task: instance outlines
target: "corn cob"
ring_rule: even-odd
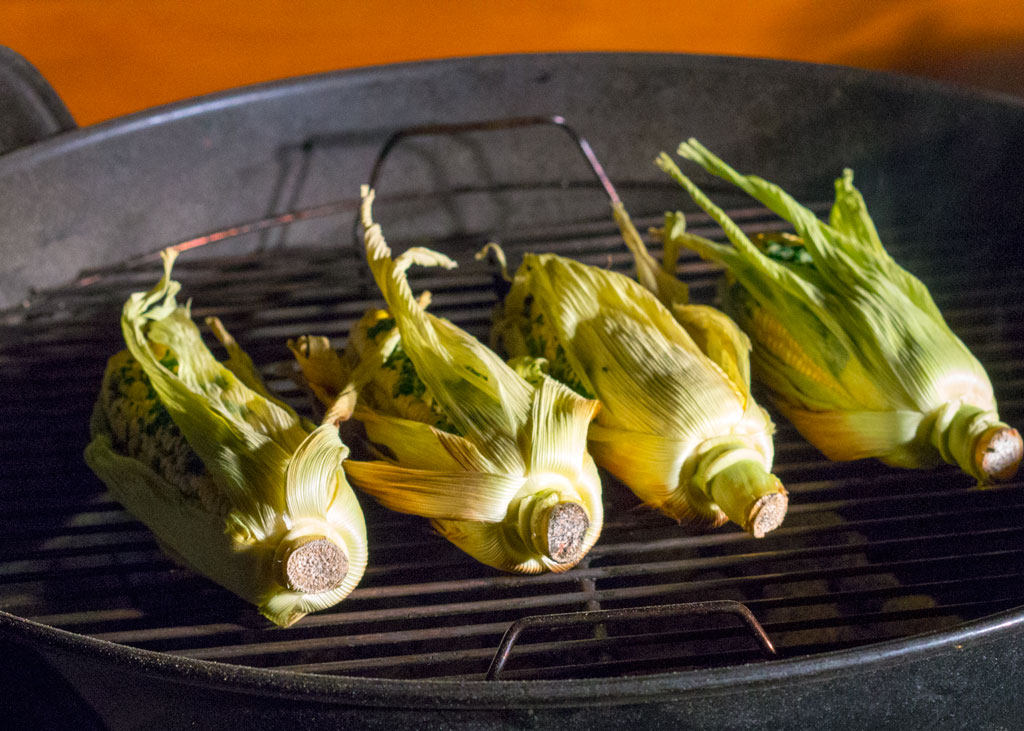
[[[699,337],[694,339],[650,293],[624,276],[552,255],[527,254],[517,272],[493,331],[522,373],[546,372],[583,394],[598,398],[603,406],[589,432],[589,448],[597,464],[611,471],[649,505],[678,520],[692,520],[718,526],[730,519],[759,538],[779,525],[786,513],[787,493],[771,472],[773,424],[751,397],[746,379],[748,342],[737,329],[709,308],[692,308],[687,321]]]
[[[92,440],[85,452],[86,461],[122,504],[153,531],[161,547],[176,560],[210,578],[254,604],[273,622],[285,627],[312,611],[333,605],[349,594],[361,578],[366,562],[366,537],[361,511],[340,467],[348,451],[332,427],[315,428],[269,394],[249,359],[215,317],[207,321],[230,355],[222,365],[206,349],[187,307],[178,307],[174,297],[180,286],[169,278],[175,252],[164,252],[164,276],[151,291],[132,295],[123,310],[122,328],[128,348],[109,359],[91,423]]]
[[[679,154],[737,186],[794,225],[797,235],[761,237],[753,242],[663,153],[657,162],[719,223],[734,246],[723,245],[686,233],[681,213],[668,214],[665,237],[674,246],[688,246],[705,258],[725,265],[729,279],[724,291],[725,305],[755,342],[753,364],[756,377],[767,387],[779,409],[813,445],[834,461],[874,457],[892,466],[927,468],[945,462],[957,465],[981,484],[1013,478],[1024,450],[1019,433],[1000,420],[991,384],[982,365],[948,327],[924,284],[903,269],[886,253],[849,169],[835,183],[836,198],[827,225],[776,186],[754,176],[742,176],[692,139],[679,147]]]
[[[365,190],[362,212],[369,263],[389,309],[369,311],[352,331],[344,355],[337,357],[326,338],[305,336],[289,342],[308,383],[329,407],[326,421],[343,421],[351,417],[360,421],[381,460],[345,463],[351,482],[390,509],[429,518],[440,534],[485,565],[520,573],[568,570],[596,543],[603,521],[600,482],[595,464],[586,451],[586,432],[599,404],[580,397],[550,378],[531,386],[482,344],[449,322],[426,312],[427,297],[413,298],[405,273],[411,264],[452,268],[455,263],[434,251],[414,248],[394,259],[371,215],[373,193]]]
[[[145,372],[128,350],[123,350],[108,361],[99,404],[109,429],[113,450],[143,464],[189,498],[199,502],[205,512],[225,518],[231,506],[224,497],[161,403]],[[177,364],[168,349],[162,347],[154,349],[160,363],[172,373],[177,373]]]

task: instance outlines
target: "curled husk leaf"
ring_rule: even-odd
[[[485,565],[520,573],[567,570],[577,563],[597,541],[603,522],[600,482],[596,466],[586,450],[586,430],[600,404],[581,397],[549,377],[531,385],[488,348],[453,324],[426,311],[427,297],[414,298],[405,274],[410,265],[452,267],[456,264],[437,252],[415,247],[394,258],[370,212],[374,193],[364,189],[362,214],[368,262],[389,309],[368,311],[350,334],[347,348],[339,358],[325,338],[306,336],[289,342],[306,380],[328,407],[326,421],[359,420],[381,460],[346,463],[351,482],[390,509],[429,518],[438,533]]]
[[[676,519],[720,525],[730,519],[759,538],[779,525],[786,513],[787,495],[779,480],[771,473],[773,424],[750,395],[747,377],[748,341],[732,323],[710,308],[679,304],[686,327],[649,291],[623,275],[550,254],[526,254],[515,275],[493,333],[524,374],[541,371],[583,394],[599,399],[603,406],[589,432],[588,446],[596,462],[622,480],[645,503]]]
[[[175,296],[181,286],[170,278],[176,252],[163,252],[164,275],[153,289],[131,295],[124,307],[120,324],[128,349],[110,359],[91,424],[92,440],[85,452],[86,461],[124,507],[153,531],[163,549],[176,559],[252,603],[270,620],[285,627],[308,613],[334,605],[350,593],[362,577],[368,556],[363,515],[341,465],[349,452],[332,426],[316,427],[269,394],[247,355],[214,317],[207,321],[230,354],[225,364],[217,361],[206,347],[186,305],[178,305]]]
[[[664,235],[672,247],[685,246],[725,267],[729,276],[724,292],[726,306],[754,342],[754,376],[769,389],[778,407],[805,437],[833,461],[873,457],[896,467],[923,468],[946,462],[957,465],[981,484],[1012,478],[1022,457],[1022,441],[1017,431],[1000,421],[991,383],[982,365],[948,327],[924,284],[897,264],[885,251],[849,169],[835,183],[835,201],[826,224],[774,184],[752,175],[741,175],[692,139],[679,147],[679,154],[743,190],[793,225],[796,235],[759,236],[752,241],[663,153],[657,161],[724,230],[732,247],[686,233],[681,213],[668,214]]]

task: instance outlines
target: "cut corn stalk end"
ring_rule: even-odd
[[[1024,453],[1024,442],[1017,430],[1006,426],[997,425],[990,428],[979,437],[974,450],[974,459],[976,468],[988,481],[1003,482],[1010,480],[1016,475]]]
[[[781,525],[785,517],[788,507],[788,494],[783,490],[762,496],[756,500],[744,527],[756,538],[762,538],[768,533]]]
[[[744,460],[726,468],[709,482],[709,490],[712,498],[729,519],[758,539],[782,524],[788,508],[788,493],[777,478],[754,461]]]
[[[303,536],[291,541],[283,541],[278,549],[277,560],[281,568],[281,582],[293,591],[314,594],[338,589],[342,584],[349,571],[349,560],[344,550],[334,542],[323,536]]]
[[[558,564],[576,564],[582,557],[585,535],[591,524],[583,506],[575,502],[560,502],[543,512],[543,523],[547,525],[543,532],[544,540],[543,553]]]

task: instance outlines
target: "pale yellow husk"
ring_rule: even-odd
[[[128,511],[148,526],[168,553],[257,606],[275,624],[287,626],[308,613],[334,605],[350,593],[363,575],[367,558],[366,535],[362,512],[341,466],[349,451],[331,426],[315,427],[269,393],[246,355],[217,320],[210,321],[215,333],[228,349],[229,359],[223,364],[212,358],[191,318],[188,306],[178,306],[175,296],[181,286],[170,278],[176,253],[164,251],[164,276],[152,290],[133,294],[123,308],[121,326],[131,359],[143,369],[160,407],[166,411],[205,469],[203,477],[218,494],[204,503],[183,489],[176,475],[156,470],[119,445],[101,397],[91,421],[92,440],[85,452],[86,461]],[[282,565],[301,545],[315,538],[326,539],[343,556],[348,568],[341,583],[322,591],[304,591],[291,587]],[[156,355],[170,353],[177,363],[174,371],[165,366]],[[104,388],[118,375],[108,367]],[[127,362],[122,354],[111,362]]]
[[[711,308],[678,305],[678,319],[647,290],[623,275],[550,254],[527,254],[519,267],[494,328],[495,337],[524,372],[541,370],[600,400],[602,408],[588,435],[589,450],[598,464],[613,473],[649,505],[678,520],[692,520],[719,525],[730,519],[758,537],[779,525],[787,507],[786,491],[771,471],[773,452],[771,420],[749,394],[747,340],[734,325]]]
[[[370,311],[351,332],[346,350],[339,358],[325,338],[307,336],[288,342],[312,391],[328,406],[326,422],[358,419],[381,460],[345,463],[351,482],[390,509],[429,518],[439,533],[483,564],[514,572],[564,571],[575,565],[598,540],[603,522],[600,479],[594,462],[586,450],[587,429],[600,405],[547,378],[535,386],[522,378],[493,352],[453,324],[426,311],[426,298],[414,298],[405,273],[412,264],[452,268],[455,263],[437,252],[415,247],[394,258],[371,214],[373,192],[364,190],[362,214],[368,262],[389,309]],[[548,523],[557,515],[586,516],[568,526],[573,545],[549,545]]]
[[[847,460],[875,457],[890,465],[913,468],[934,466],[944,461],[955,464],[982,484],[1012,477],[1023,453],[1019,434],[999,419],[992,386],[982,365],[948,327],[923,283],[896,264],[886,252],[848,169],[835,183],[835,203],[826,224],[775,185],[755,176],[742,176],[694,140],[681,144],[679,154],[732,183],[793,224],[797,235],[786,240],[801,252],[800,260],[780,261],[766,255],[759,243],[751,240],[683,174],[669,156],[662,154],[657,161],[723,229],[733,245],[720,244],[686,233],[682,213],[668,214],[664,235],[668,247],[687,246],[705,258],[725,265],[729,278],[724,294],[726,307],[754,341],[754,376],[769,389],[777,406],[799,431],[830,459]]]

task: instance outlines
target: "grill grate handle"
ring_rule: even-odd
[[[776,651],[766,632],[748,607],[739,602],[728,600],[708,601],[605,610],[600,610],[532,616],[515,621],[505,633],[485,676],[486,680],[496,680],[506,665],[514,645],[525,631],[536,629],[553,629],[617,621],[637,621],[678,616],[703,616],[715,614],[732,614],[740,618],[756,639],[766,657],[774,657]]]
[[[371,170],[367,185],[375,190],[382,167],[391,150],[403,139],[419,136],[452,136],[468,132],[481,131],[498,131],[546,125],[552,125],[564,131],[578,148],[606,193],[612,205],[616,205],[621,201],[611,181],[586,138],[581,135],[561,115],[502,118],[461,123],[421,125],[398,130],[388,137],[378,153]],[[353,228],[353,238],[357,248],[363,243],[359,233],[360,221],[357,215]]]

